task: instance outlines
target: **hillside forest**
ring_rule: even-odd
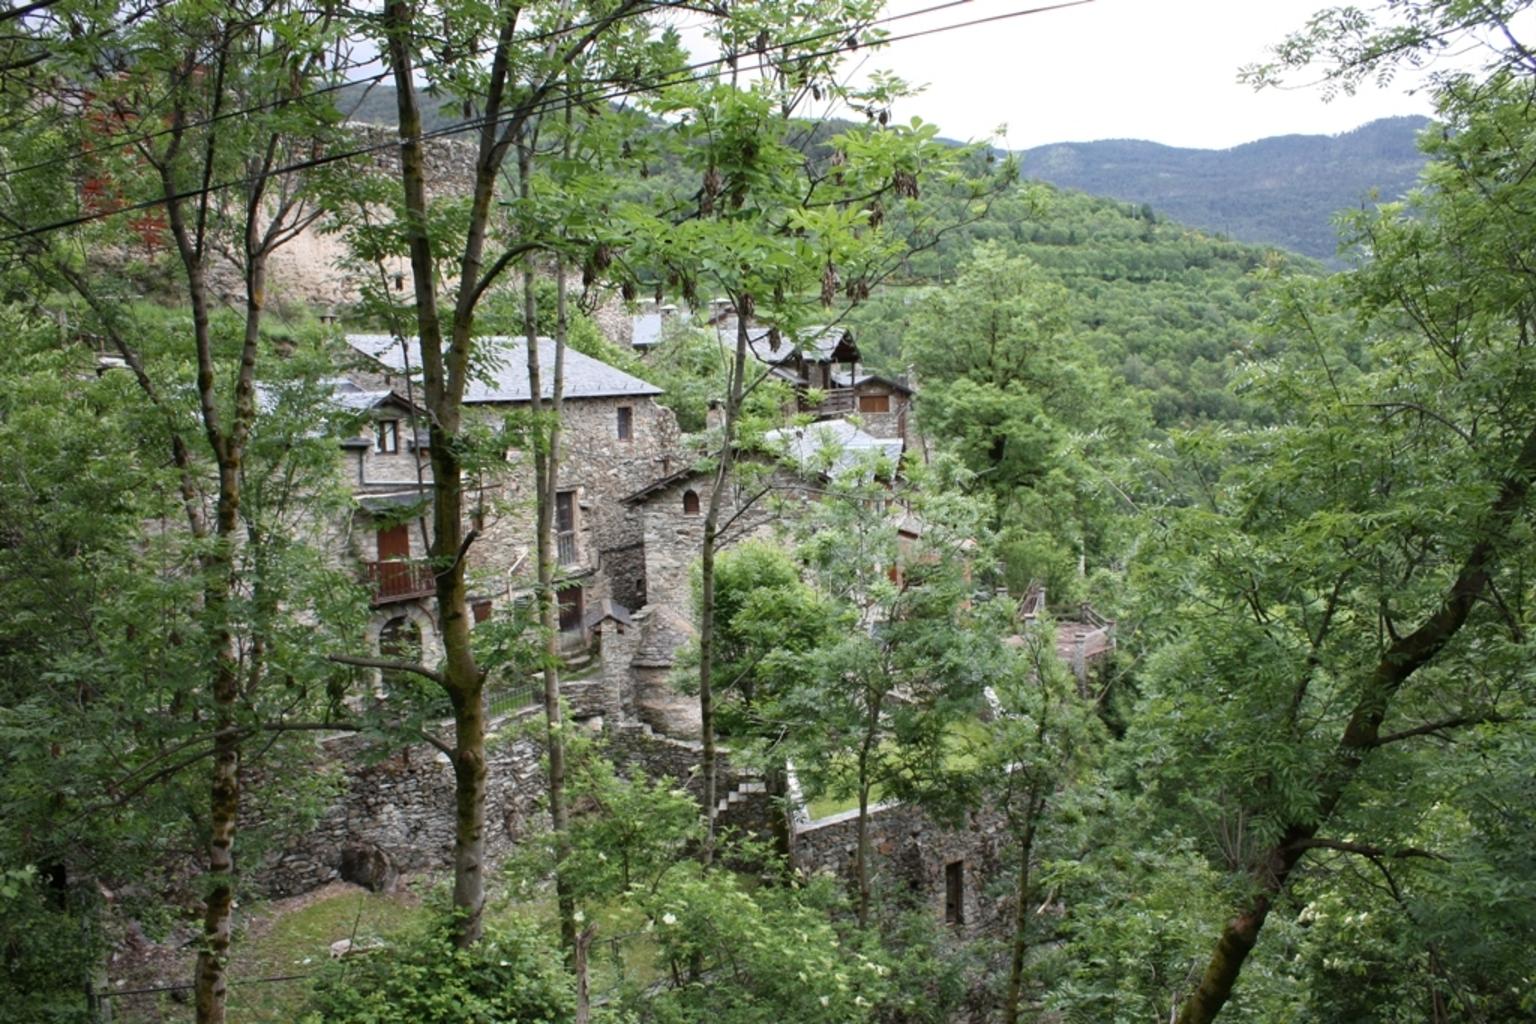
[[[646,2],[56,0],[0,5],[0,780],[0,1005],[14,1022],[805,1024],[1371,1022],[1490,1024],[1536,1019],[1536,658],[1536,274],[1536,62],[1513,26],[1531,0],[1445,1],[1321,11],[1244,76],[1259,86],[1366,87],[1449,47],[1478,46],[1480,69],[1439,75],[1414,187],[1339,211],[1335,263],[1190,227],[1159,207],[1050,186],[987,144],[957,146],[901,111],[907,84],[893,73],[850,86],[849,54],[901,62],[874,0]],[[690,715],[686,771],[638,769],[619,707],[584,713],[576,696],[624,673],[601,644],[577,658],[565,645],[572,516],[592,514],[560,481],[596,454],[579,445],[578,355],[653,385],[679,440],[644,495],[687,485],[686,607],[661,687]],[[435,647],[367,637],[379,592],[341,542],[362,515],[339,451],[397,452],[339,380],[359,369],[347,335],[415,337],[404,397],[416,500],[367,514],[408,531]],[[334,827],[349,780],[426,767],[447,779],[431,812],[432,870],[279,897],[262,874]],[[808,351],[827,325],[856,338],[863,370],[915,391],[917,442],[903,453],[793,455],[776,439],[808,427],[823,396],[759,367],[754,345]],[[903,836],[914,846],[985,839],[989,856],[922,889],[903,873]],[[520,338],[521,403],[487,416],[472,396],[504,378],[490,335]],[[320,301],[283,259],[301,245],[330,252],[346,297]],[[681,309],[645,352],[612,325],[665,304]],[[823,870],[806,868],[806,819],[847,828]],[[526,523],[515,565],[486,568],[498,521]],[[1087,625],[1113,640],[1090,667],[1060,654]],[[706,21],[709,56],[683,46],[675,15]],[[745,791],[772,810],[758,829],[729,817]],[[759,537],[733,532],[750,509],[766,518]],[[607,623],[655,622],[607,605]]]

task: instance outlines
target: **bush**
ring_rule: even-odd
[[[573,985],[557,952],[539,937],[533,924],[525,922],[487,927],[483,939],[471,949],[459,949],[453,944],[451,916],[439,915],[423,930],[383,949],[344,959],[330,966],[318,982],[302,1024],[553,1024],[570,1020],[574,1013]]]

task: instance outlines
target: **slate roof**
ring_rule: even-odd
[[[637,504],[675,484],[696,477],[701,477],[714,471],[695,465],[688,465],[676,471],[658,478],[636,491],[622,498],[621,503],[628,505]]]
[[[902,439],[875,438],[842,418],[815,422],[804,427],[778,429],[765,433],[764,439],[770,447],[782,448],[786,454],[803,468],[821,468],[824,451],[831,455],[830,475],[835,476],[855,466],[870,452],[883,455],[894,463],[899,461],[903,450]]]
[[[633,617],[629,609],[623,605],[608,598],[603,598],[586,612],[583,621],[584,628],[589,630],[606,619],[610,619],[627,628],[633,626]]]
[[[915,393],[910,386],[895,379],[874,373],[852,374],[834,371],[832,375],[832,382],[839,387],[856,387],[862,384],[873,382],[881,384],[910,395]]]
[[[465,403],[472,404],[529,402],[531,395],[527,380],[525,339],[501,336],[475,338],[475,357],[481,369],[466,386]],[[660,395],[662,389],[567,346],[564,367],[564,398],[571,399]],[[391,335],[348,335],[346,340],[354,350],[382,364],[394,373],[403,373],[406,361],[400,341]],[[545,371],[542,396],[549,399],[553,392],[554,339],[540,337],[538,341],[541,364]],[[417,339],[406,341],[412,373],[420,373],[420,354]]]
[[[808,362],[819,363],[856,361],[859,357],[851,332],[843,328],[823,325],[805,327],[795,334],[793,339],[781,337],[777,348],[772,347],[771,328],[760,326],[748,327],[748,344],[751,354],[760,362],[770,365],[777,365],[793,359],[798,351]],[[734,324],[728,323],[721,328],[727,338],[734,337]]]

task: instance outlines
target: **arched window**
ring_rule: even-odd
[[[698,515],[700,512],[700,502],[698,494],[692,490],[684,491],[683,498],[683,510],[685,515]]]

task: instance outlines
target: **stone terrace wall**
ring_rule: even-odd
[[[290,842],[282,853],[273,855],[250,874],[257,888],[270,896],[285,896],[306,892],[341,877],[343,860],[362,851],[373,857],[382,854],[395,871],[417,871],[451,865],[455,826],[453,771],[445,756],[426,743],[403,748],[382,760],[371,762],[365,743],[351,736],[321,743],[321,757],[345,773],[340,794],[311,830]],[[546,828],[534,806],[544,787],[539,745],[526,740],[488,738],[486,845],[489,858],[497,859],[530,830]]]
[[[964,929],[971,934],[988,934],[1006,919],[1005,900],[989,891],[991,881],[999,876],[1001,848],[1007,839],[1001,814],[988,811],[973,812],[962,828],[944,828],[915,805],[892,803],[872,807],[869,821],[872,852],[871,877],[876,889],[904,891],[929,906],[941,921],[945,913],[947,863],[964,861]],[[819,872],[831,873],[852,881],[857,840],[857,811],[850,811],[796,826],[792,842],[794,864],[808,874]]]
[[[350,735],[321,743],[321,758],[343,772],[342,790],[314,827],[249,873],[256,888],[271,897],[304,893],[343,876],[343,861],[369,860],[387,864],[392,872],[426,871],[451,866],[455,826],[453,773],[445,755],[425,744],[413,745],[373,762],[363,742]],[[529,835],[548,828],[545,816],[535,807],[545,793],[541,743],[513,735],[516,719],[506,722],[500,737],[488,736],[486,838],[487,856],[493,865]],[[696,772],[702,750],[698,743],[659,736],[643,725],[625,725],[605,733],[608,751],[621,772],[642,771],[652,778],[668,777],[697,798],[703,786]],[[740,795],[720,819],[722,825],[753,830],[765,829],[770,806],[762,793]],[[748,780],[722,756],[719,771],[721,798]]]

